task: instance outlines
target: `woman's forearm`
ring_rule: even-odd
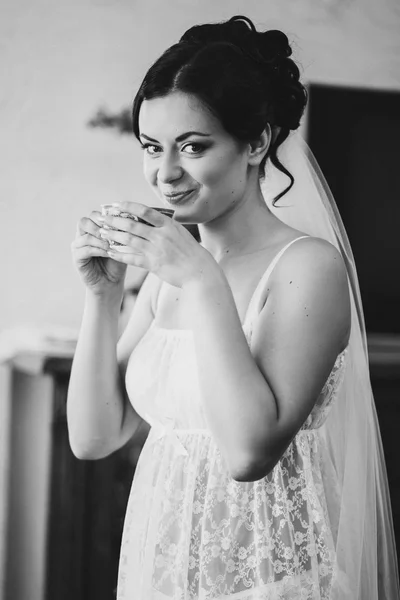
[[[67,400],[67,417],[70,443],[73,451],[79,458],[100,458],[112,452],[121,430],[124,408],[116,350],[118,335],[118,323],[121,301],[119,295],[107,300],[93,295],[87,293],[81,328],[72,367]]]
[[[199,281],[194,281],[184,287],[185,302],[190,308],[191,327],[193,331],[201,392],[210,427],[215,435],[235,477],[245,476],[252,466],[255,447],[265,439],[267,429],[277,423],[277,409],[276,402],[270,387],[259,369],[251,353],[242,328],[232,293],[225,276],[221,273]]]

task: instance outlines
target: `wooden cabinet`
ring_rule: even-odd
[[[120,544],[125,512],[136,462],[148,431],[144,424],[131,441],[123,448],[106,458],[94,461],[84,461],[76,459],[70,450],[66,419],[66,400],[70,364],[54,361],[46,365],[47,372],[51,373],[54,381],[53,402],[51,475],[47,557],[46,600],[111,600],[115,598]]]
[[[31,357],[19,356],[12,364],[8,391],[11,410],[8,461],[4,479],[8,487],[6,513],[7,530],[3,546],[3,553],[5,574],[0,595],[3,600],[114,600],[116,591],[119,551],[125,511],[136,462],[148,432],[148,426],[144,423],[126,446],[107,458],[96,461],[84,461],[76,459],[69,446],[66,416],[66,401],[71,362],[70,358],[40,358],[39,362]]]

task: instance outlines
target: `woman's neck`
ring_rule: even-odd
[[[266,248],[270,244],[280,222],[271,212],[262,197],[257,200],[250,200],[237,206],[227,214],[225,214],[209,223],[199,225],[202,245],[210,252],[218,263],[225,258],[232,258],[254,253]]]

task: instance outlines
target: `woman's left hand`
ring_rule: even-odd
[[[220,270],[218,265],[210,253],[199,244],[183,226],[169,217],[145,205],[132,202],[123,202],[116,207],[122,211],[128,212],[146,221],[149,225],[125,217],[111,216],[104,216],[104,223],[119,230],[101,229],[101,236],[108,241],[112,240],[125,246],[122,252],[111,248],[107,252],[110,257],[116,261],[142,268],[153,273],[171,285],[182,288],[187,284],[195,280],[200,280]]]

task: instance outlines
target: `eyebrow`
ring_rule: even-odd
[[[182,134],[175,139],[176,142],[180,142],[183,141],[189,137],[192,136],[210,137],[212,135],[200,132],[195,131],[191,131]],[[152,142],[159,143],[156,139],[150,137],[144,134],[140,134],[140,137],[146,138],[148,140]]]

